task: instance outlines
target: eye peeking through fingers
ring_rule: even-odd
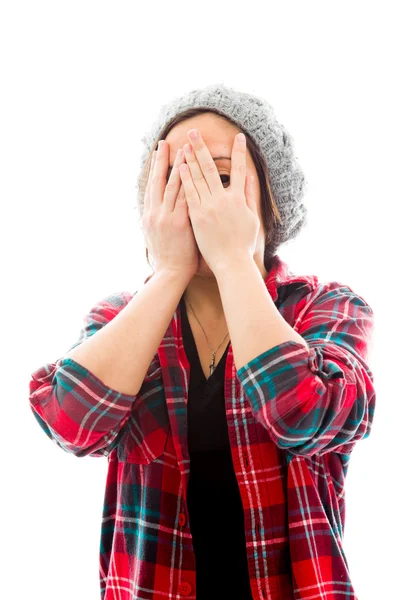
[[[224,187],[228,187],[230,184],[230,175],[226,174],[220,174],[221,180],[224,186]],[[169,167],[166,176],[168,182],[169,179],[172,171],[172,167]]]

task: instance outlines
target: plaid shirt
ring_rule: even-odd
[[[345,479],[354,443],[369,436],[375,408],[374,378],[367,363],[373,328],[373,311],[364,299],[348,286],[338,282],[320,283],[315,275],[296,276],[276,254],[264,283],[285,320],[307,341],[309,348],[290,340],[264,352],[236,371],[231,345],[227,353],[224,384],[226,413],[233,462],[244,510],[246,547],[253,600],[356,599],[343,546],[345,515]],[[176,598],[188,600],[196,599],[196,569],[186,498],[190,464],[187,440],[187,409],[190,369],[182,339],[180,310],[178,306],[136,397],[109,388],[91,372],[68,357],[43,365],[31,375],[29,400],[32,411],[45,434],[62,449],[77,456],[108,457],[108,469],[100,541],[100,583],[102,600],[161,600]],[[115,293],[98,302],[87,315],[76,346],[113,319],[134,296],[130,292]],[[218,537],[218,514],[214,533]]]

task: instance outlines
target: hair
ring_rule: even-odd
[[[246,131],[246,146],[251,156],[255,166],[260,183],[261,199],[260,203],[261,217],[265,234],[264,266],[269,272],[270,263],[280,244],[274,237],[276,221],[282,222],[277,205],[273,197],[269,178],[268,167],[265,160],[251,136]],[[203,107],[197,107],[185,110],[181,112],[176,116],[163,128],[155,142],[143,167],[139,179],[139,207],[140,217],[142,217],[144,208],[144,195],[147,184],[150,168],[152,152],[157,148],[159,140],[163,140],[174,126],[181,122],[204,113],[212,113],[230,123],[235,127],[240,129],[236,123],[223,114],[214,109]],[[148,249],[146,246],[146,259],[149,266],[153,266],[149,263]]]

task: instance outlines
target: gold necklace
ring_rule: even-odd
[[[221,343],[215,351],[212,349],[210,345],[206,334],[199,320],[196,315],[194,310],[189,300],[190,299],[187,299],[191,309],[204,334],[206,338],[208,344],[212,353],[212,360],[209,366],[210,368],[210,374],[211,376],[215,369],[214,365],[215,363],[215,355],[218,350],[229,334],[229,330],[228,332]]]

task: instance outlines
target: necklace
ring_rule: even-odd
[[[215,369],[214,364],[215,366],[215,355],[218,350],[229,334],[229,331],[226,335],[221,343],[215,351],[212,349],[210,345],[206,334],[200,322],[197,317],[193,308],[188,298],[188,302],[193,313],[203,332],[205,336],[210,349],[212,353],[212,359],[210,365],[209,364],[210,370],[210,374],[211,376]]]

